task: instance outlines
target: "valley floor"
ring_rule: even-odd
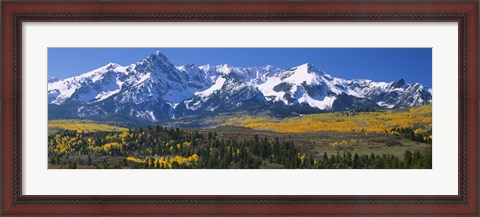
[[[379,168],[397,169],[402,168],[431,168],[432,152],[432,138],[431,105],[411,108],[371,112],[356,112],[352,111],[316,114],[280,119],[262,116],[241,118],[224,115],[220,124],[212,128],[171,128],[157,125],[130,129],[92,121],[78,120],[49,120],[48,153],[50,169],[61,168],[157,168],[229,169],[278,168],[342,169]]]
[[[185,168],[208,169],[251,169],[255,168],[272,169],[297,168],[311,169],[386,168],[431,168],[431,143],[415,141],[415,137],[409,137],[396,131],[382,132],[348,132],[324,131],[293,133],[276,132],[268,130],[257,130],[244,127],[224,126],[208,129],[189,129],[169,128],[157,126],[143,129],[120,131],[97,131],[89,132],[70,130],[55,130],[49,136],[49,169],[73,168],[84,169],[107,168],[117,169],[124,168]]]

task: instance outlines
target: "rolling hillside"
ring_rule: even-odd
[[[314,114],[282,119],[277,119],[266,116],[258,117],[246,117],[231,118],[223,125],[236,125],[256,129],[270,130],[278,132],[296,133],[303,132],[327,131],[350,132],[383,132],[392,130],[394,128],[411,128],[422,133],[430,132],[432,128],[432,105],[426,105],[424,106],[376,112],[338,112]]]
[[[93,121],[85,120],[52,120],[48,122],[48,129],[49,133],[54,133],[60,130],[74,130],[80,133],[97,132],[105,131],[108,132],[115,132],[126,131],[129,129],[125,128],[111,125],[102,123],[98,123]]]

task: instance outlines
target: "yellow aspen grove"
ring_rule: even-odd
[[[307,115],[300,117],[294,117],[282,119],[281,120],[269,117],[248,117],[243,120],[232,118],[227,123],[237,123],[241,126],[258,129],[265,129],[280,132],[296,133],[303,132],[328,131],[349,132],[364,131],[366,136],[370,132],[382,132],[389,131],[393,128],[397,127],[401,127],[405,128],[417,125],[425,126],[425,128],[418,128],[419,132],[423,132],[431,130],[432,112],[432,105],[426,105],[424,106],[414,107],[404,111],[389,110],[382,112],[360,112],[355,115],[348,115],[338,112],[315,114]]]
[[[126,160],[129,161],[136,163],[141,164],[145,163],[145,160],[143,159],[132,157],[127,157]]]

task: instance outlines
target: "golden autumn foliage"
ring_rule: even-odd
[[[300,161],[300,165],[304,165],[305,160],[306,158],[305,154],[301,154],[299,153],[298,152],[297,157]]]
[[[301,117],[297,117],[287,118],[280,120],[267,117],[260,117],[256,118],[250,117],[245,118],[240,124],[241,126],[258,129],[272,130],[278,132],[298,133],[301,132],[328,131],[351,132],[384,132],[389,131],[395,127],[414,128],[421,132],[431,130],[432,124],[432,105],[427,105],[408,109],[396,110],[391,110],[376,112],[360,112],[356,113],[338,112],[306,115]]]
[[[127,130],[129,129],[116,126],[112,126],[107,124],[101,124],[86,120],[50,120],[48,123],[48,127],[49,131],[53,131],[61,129],[66,130],[75,130],[78,132],[90,132],[111,131],[115,132],[124,131],[129,131]]]
[[[149,168],[159,168],[168,169],[176,167],[174,166],[180,167],[187,166],[185,167],[190,167],[197,166],[199,161],[199,156],[195,153],[188,157],[178,156],[179,155],[169,156],[153,157],[155,158],[145,157],[147,158],[143,159],[132,157],[126,157],[127,161],[128,161],[140,164],[145,164]]]
[[[133,157],[127,157],[126,160],[129,161],[136,163],[142,164],[140,163],[145,163],[145,159],[141,159]]]
[[[103,150],[107,153],[111,151],[113,149],[121,149],[122,147],[122,145],[117,142],[112,142],[110,143],[104,144],[102,147]]]
[[[82,141],[75,137],[66,136],[62,137],[61,135],[56,135],[56,136],[48,142],[51,144],[56,144],[56,146],[49,146],[49,151],[53,151],[59,155],[67,155],[71,153],[72,153],[76,146],[81,144]]]

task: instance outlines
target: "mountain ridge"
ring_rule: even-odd
[[[50,78],[48,84],[49,119],[119,119],[144,122],[163,122],[187,115],[211,114],[217,112],[244,110],[252,106],[264,105],[267,109],[273,106],[290,111],[296,108],[309,108],[312,112],[360,109],[381,109],[400,108],[430,104],[432,97],[431,89],[419,83],[408,84],[403,78],[390,82],[377,82],[366,79],[345,79],[334,77],[319,69],[315,65],[308,63],[286,69],[281,69],[270,65],[262,66],[236,67],[226,64],[197,66],[193,64],[175,66],[158,50],[144,59],[126,66],[112,63],[79,75],[64,79]]]

